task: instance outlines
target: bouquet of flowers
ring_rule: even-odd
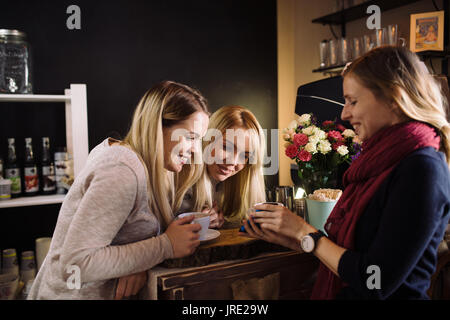
[[[361,150],[361,141],[353,130],[345,128],[342,124],[339,124],[334,121],[325,121],[319,126],[316,119],[313,114],[303,114],[297,119],[292,121],[287,128],[283,130],[283,139],[286,141],[285,146],[285,155],[296,161],[299,169],[298,174],[302,182],[302,187],[308,195],[315,190],[321,188],[335,188],[337,184],[337,174],[339,166],[345,163],[349,164],[358,157]]]

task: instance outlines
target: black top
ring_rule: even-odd
[[[337,295],[336,299],[429,299],[426,292],[430,285],[430,279],[436,269],[438,245],[443,238],[450,214],[450,173],[443,154],[428,146],[414,152],[399,163],[376,192],[356,225],[355,236],[355,250],[347,250],[340,259],[338,272],[342,280],[347,284]],[[380,288],[376,289],[376,270],[371,265],[379,266]]]

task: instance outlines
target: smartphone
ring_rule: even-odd
[[[267,204],[275,205],[284,206],[282,203],[276,202],[264,202],[262,203],[256,203],[254,206],[258,205]],[[244,225],[242,225],[239,231],[242,232],[246,233],[247,232]],[[248,218],[247,222],[250,228],[252,228],[250,222]],[[256,223],[255,224],[258,228],[260,227],[259,223],[254,222]],[[262,210],[256,210],[255,208],[255,212],[258,212]]]

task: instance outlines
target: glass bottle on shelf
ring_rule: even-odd
[[[50,148],[50,144],[49,137],[42,137],[42,149],[41,172],[41,194],[52,194],[56,192],[56,186],[55,167],[51,157]]]
[[[7,162],[5,168],[5,177],[11,181],[11,197],[13,198],[21,196],[22,192],[21,179],[21,170],[17,163],[16,151],[15,146],[15,138],[8,138],[8,157]]]
[[[32,138],[25,138],[25,150],[24,173],[24,177],[25,187],[24,194],[27,196],[33,196],[37,194],[39,190],[39,183],[38,172],[33,152],[32,143]]]
[[[0,180],[4,178],[4,173],[3,164],[3,160],[1,156],[0,159]]]
[[[59,147],[55,153],[55,164],[56,186],[56,193],[59,194],[64,194],[67,192],[62,181],[66,174],[67,164],[68,160],[68,156],[67,149],[64,147]]]

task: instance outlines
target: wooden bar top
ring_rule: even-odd
[[[284,251],[288,251],[289,249],[260,240],[241,236],[238,233],[240,228],[235,228],[231,229],[219,229],[220,235],[218,238],[202,243],[192,255],[181,258],[165,260],[162,264],[163,267],[170,268],[197,267],[225,260],[244,259],[253,257],[261,253],[275,251],[275,252]]]

